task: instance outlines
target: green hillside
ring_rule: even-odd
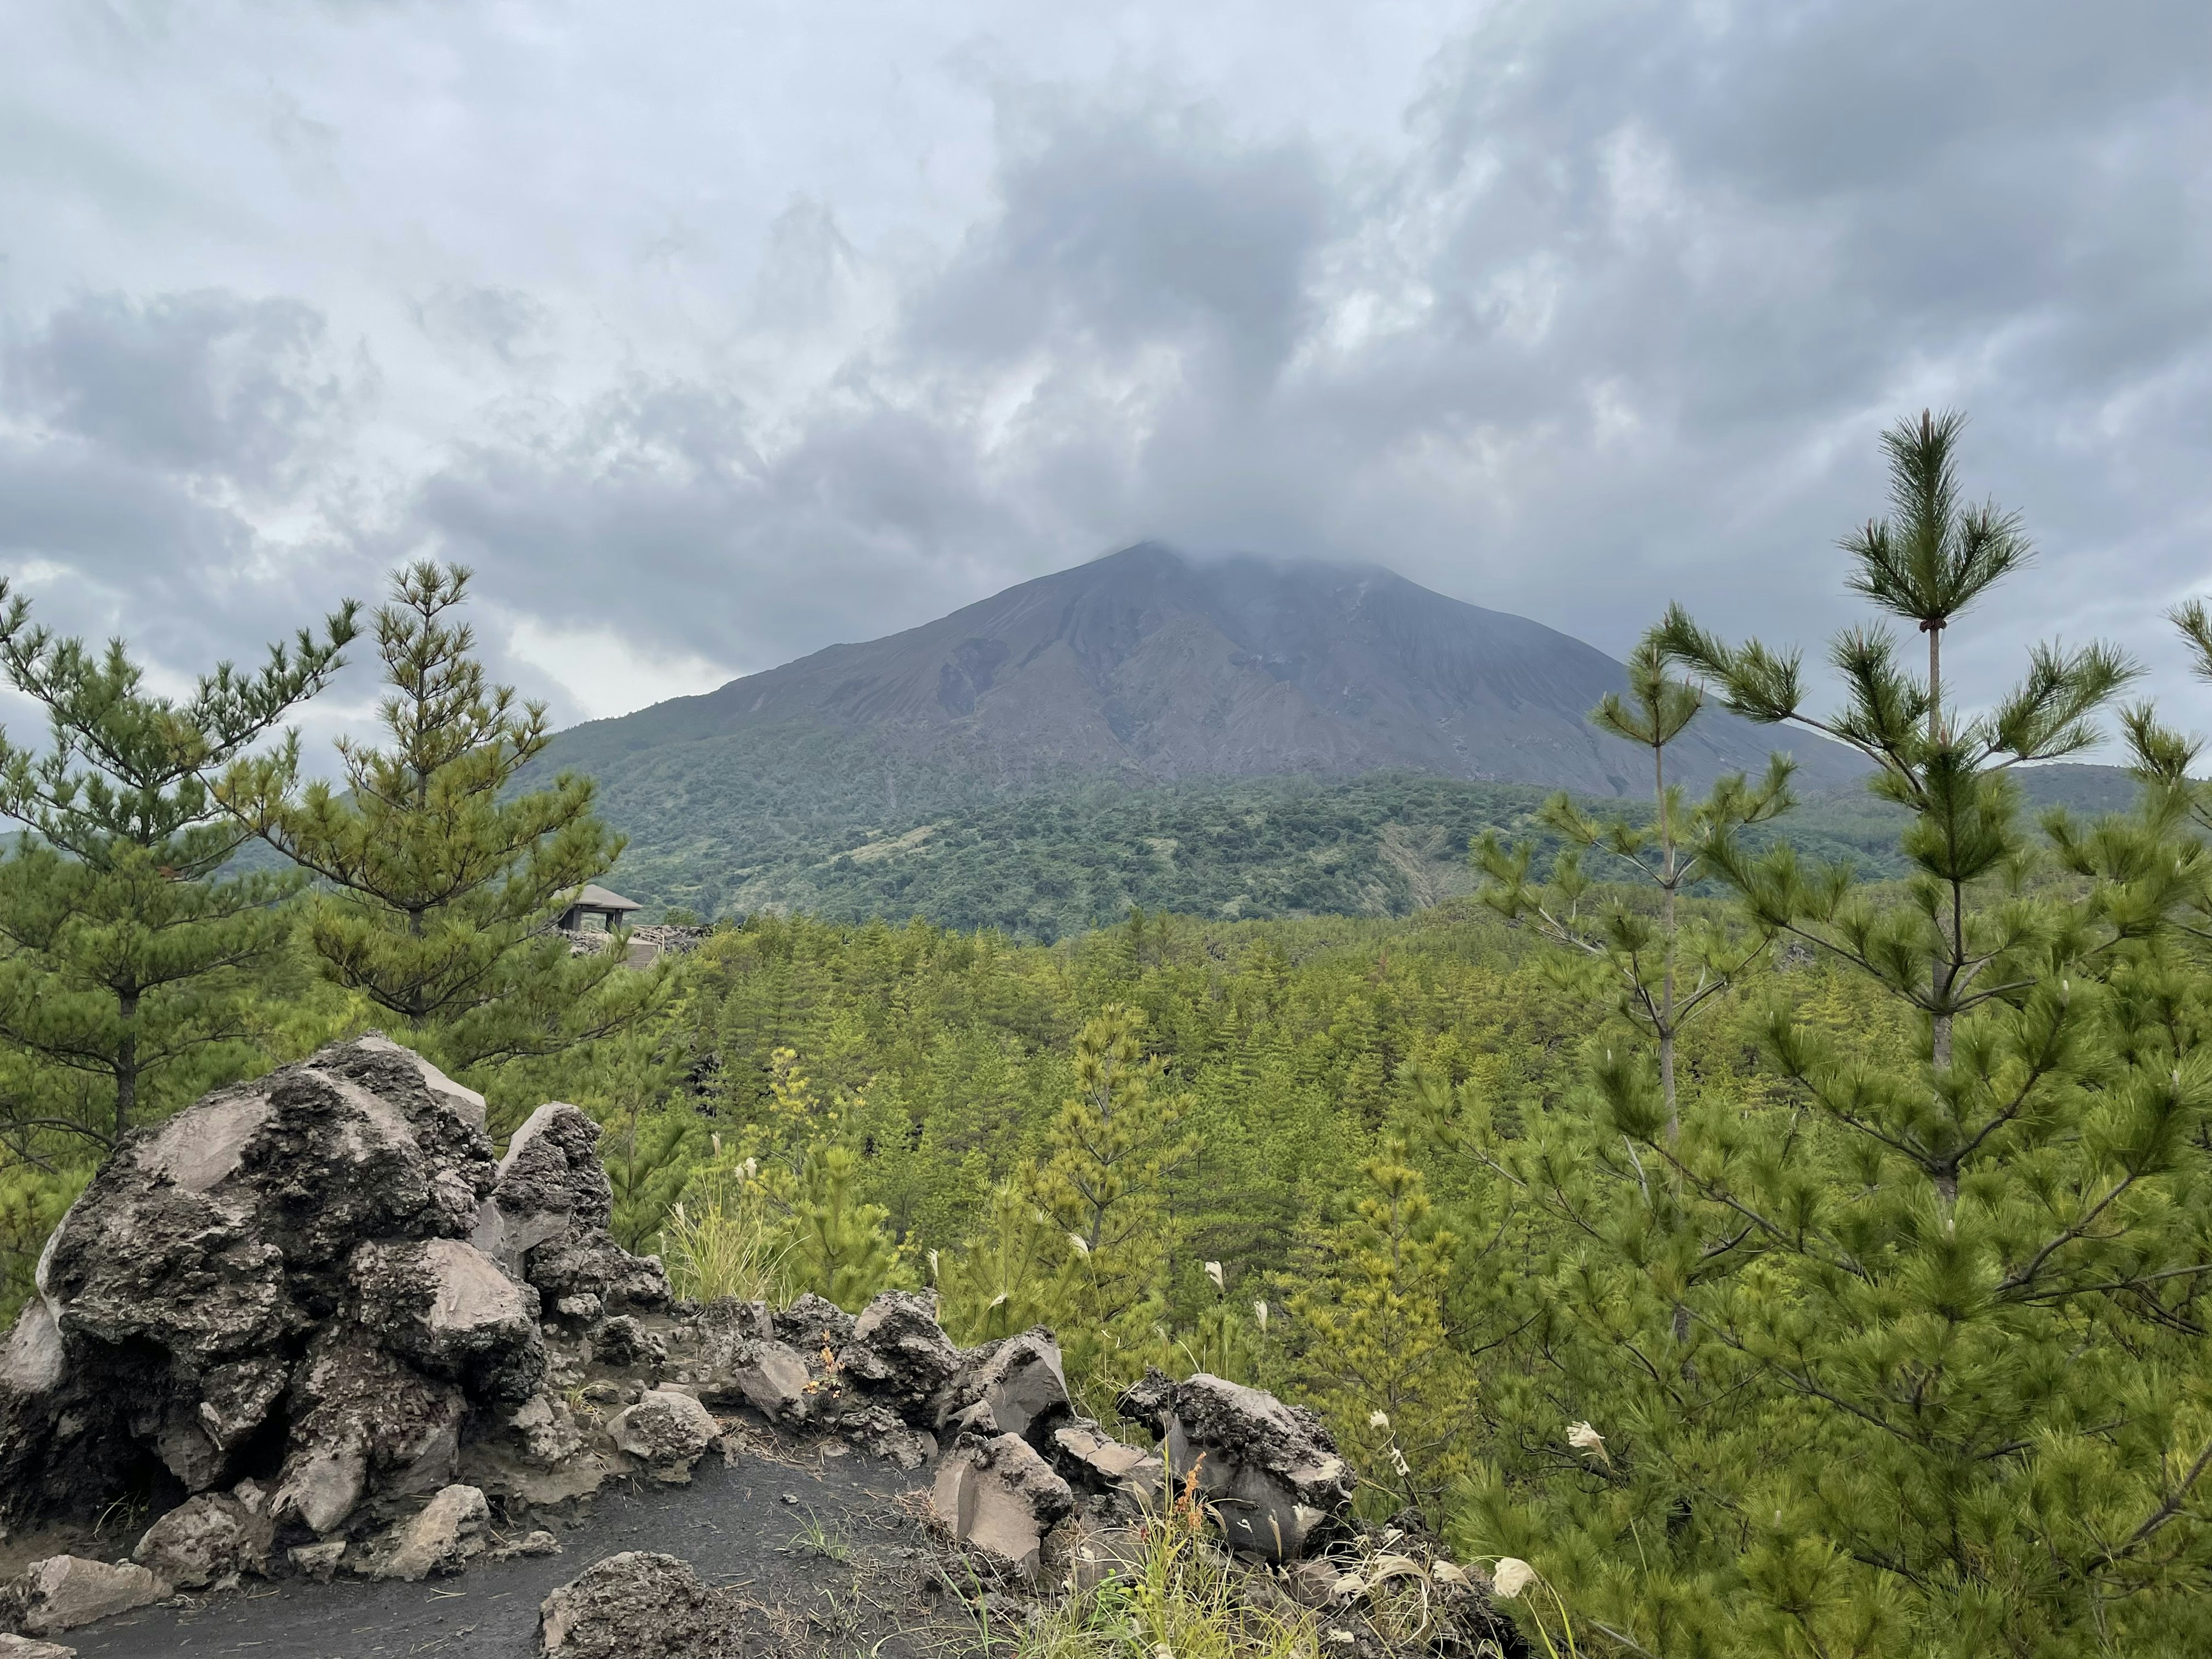
[[[1472,889],[1465,856],[1469,839],[1492,827],[1511,838],[1528,834],[1547,791],[1533,786],[1471,782],[1413,772],[1378,772],[1352,779],[1255,778],[1138,788],[1091,781],[1037,788],[1009,799],[974,800],[971,782],[855,771],[845,753],[808,753],[809,761],[746,780],[677,780],[659,799],[632,785],[610,801],[610,814],[638,843],[612,878],[650,908],[678,905],[705,916],[799,911],[840,921],[920,917],[954,928],[994,927],[1013,937],[1050,941],[1142,908],[1218,919],[1402,915]],[[1866,874],[1895,874],[1899,811],[1854,789],[1808,799],[1776,832],[1816,858],[1852,860]],[[2132,785],[2118,768],[2056,765],[2022,774],[2035,804],[2096,811],[2126,804]],[[674,826],[696,812],[683,791],[702,786],[751,802],[744,817],[717,816],[678,835]]]

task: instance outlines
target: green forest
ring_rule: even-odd
[[[0,747],[0,806],[27,832],[0,863],[0,1228],[16,1302],[51,1224],[114,1142],[202,1092],[374,1026],[486,1091],[499,1134],[546,1098],[574,1100],[599,1121],[623,1242],[660,1255],[687,1295],[865,1299],[885,1286],[930,1287],[960,1341],[1051,1325],[1083,1403],[1103,1419],[1147,1365],[1251,1382],[1316,1407],[1361,1472],[1364,1515],[1440,1533],[1468,1560],[1514,1563],[1512,1612],[1536,1650],[1644,1656],[2151,1655],[2212,1650],[2212,806],[2193,743],[2134,694],[2135,661],[2118,647],[2022,643],[2017,684],[1956,685],[1942,654],[1991,587],[2033,579],[2024,527],[1960,484],[1956,416],[1921,416],[1887,435],[1893,495],[1836,560],[1861,619],[1828,647],[1832,711],[1790,648],[1716,637],[1679,606],[1653,627],[1594,720],[1650,756],[1655,793],[1634,807],[1406,777],[1196,787],[1121,805],[1067,791],[985,806],[933,836],[896,895],[862,840],[813,914],[724,919],[692,952],[638,972],[546,930],[570,893],[622,866],[589,779],[540,775],[546,714],[488,681],[465,621],[466,572],[410,566],[374,612],[345,605],[248,672],[219,668],[187,699],[157,696],[129,656],[46,634],[18,597],[0,620],[0,668],[52,717],[40,745]],[[1869,764],[1866,799],[1799,803],[1785,763],[1694,798],[1665,781],[1668,747],[1711,708],[1849,743]],[[356,651],[384,665],[380,732],[346,745],[329,776],[283,725]],[[2173,620],[2202,676],[2212,680],[2212,612],[2188,605]],[[2034,771],[2113,739],[2129,758],[2124,791],[2111,771]]]

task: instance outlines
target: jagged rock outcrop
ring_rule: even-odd
[[[1238,1552],[1273,1562],[1291,1560],[1304,1553],[1314,1536],[1349,1512],[1353,1474],[1316,1416],[1306,1408],[1285,1404],[1271,1395],[1202,1372],[1176,1383],[1155,1370],[1122,1395],[1122,1415],[1155,1425],[1164,1441],[1169,1477],[1178,1480],[1195,1468],[1200,1491],[1214,1508],[1226,1538]]]
[[[749,1405],[773,1424],[787,1426],[802,1422],[810,1415],[817,1391],[808,1355],[775,1336],[774,1319],[764,1304],[724,1300],[704,1307],[692,1330],[694,1352],[678,1370],[678,1379],[697,1388],[703,1401],[729,1407]]]
[[[622,1305],[660,1309],[670,1302],[669,1286],[657,1261],[632,1257],[606,1231],[612,1208],[612,1189],[597,1152],[599,1127],[586,1114],[573,1105],[552,1102],[538,1109],[513,1135],[491,1192],[477,1212],[471,1242],[515,1279],[532,1285],[545,1297],[547,1314],[584,1324]]]
[[[1050,1452],[1052,1433],[1073,1414],[1057,1342],[1049,1331],[1037,1328],[968,1352],[935,1400],[938,1426],[941,1429],[1012,1432],[1041,1451]]]
[[[330,1047],[256,1081],[219,1091],[121,1144],[61,1222],[42,1255],[33,1301],[0,1353],[0,1514],[12,1522],[100,1506],[157,1465],[191,1493],[213,1493],[247,1476],[272,1486],[266,1518],[276,1528],[332,1533],[371,1499],[412,1502],[450,1485],[470,1435],[500,1431],[541,1394],[549,1363],[541,1317],[565,1297],[580,1315],[667,1305],[659,1264],[628,1256],[604,1231],[611,1197],[587,1118],[571,1107],[543,1108],[499,1163],[486,1135],[483,1099],[405,1048],[374,1035]]]
[[[852,1383],[876,1396],[905,1418],[920,1417],[961,1369],[962,1355],[938,1324],[934,1293],[893,1291],[876,1296],[855,1319],[841,1357],[841,1369]]]

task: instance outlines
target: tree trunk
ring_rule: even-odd
[[[140,1067],[137,1064],[135,1022],[141,998],[136,989],[118,993],[118,1011],[121,1025],[114,1066],[117,1089],[113,1133],[118,1142],[132,1126],[137,1109]]]
[[[1940,641],[1944,623],[1937,621],[1925,624],[1929,637],[1929,739],[1931,746],[1942,742]]]
[[[1663,848],[1662,890],[1664,951],[1659,1030],[1660,1068],[1669,1152],[1675,1150],[1679,1127],[1675,1078],[1674,1015],[1677,921],[1677,866],[1672,822],[1667,810],[1663,776],[1663,745],[1655,744],[1655,794]]]
[[[1945,1008],[1956,973],[1953,966],[1963,956],[1959,892],[1953,887],[1953,926],[1948,950],[1940,947],[1931,961],[1931,1000],[1940,1006],[1931,1011],[1931,1063],[1939,1076],[1950,1069],[1953,1053],[1953,1014]],[[1929,703],[1929,739],[1931,749],[1942,742],[1940,644],[1943,624],[1940,620],[1928,623]],[[1935,1178],[1941,1216],[1947,1235],[1954,1227],[1957,1191],[1956,1170],[1942,1173]]]

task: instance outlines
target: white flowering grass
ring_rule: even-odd
[[[1493,1597],[1498,1601],[1521,1603],[1548,1659],[1578,1659],[1578,1651],[1571,1620],[1562,1599],[1535,1567],[1525,1559],[1511,1556],[1498,1558],[1491,1571]],[[1548,1602],[1550,1615],[1547,1619],[1545,1603]]]
[[[1572,1424],[1567,1431],[1566,1438],[1570,1446],[1610,1468],[1610,1459],[1603,1436],[1587,1421]]]

